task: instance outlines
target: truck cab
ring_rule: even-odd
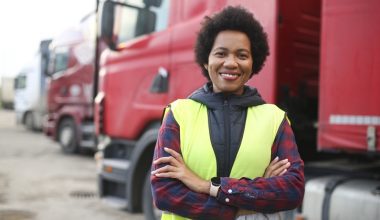
[[[87,17],[77,26],[67,30],[52,40],[50,48],[50,59],[47,84],[47,105],[48,113],[44,122],[44,131],[46,135],[50,136],[55,140],[59,142],[64,152],[69,153],[73,153],[78,152],[81,148],[96,149],[94,134],[93,117],[93,104],[92,100],[93,96],[94,61],[95,49],[95,16],[92,14]]]
[[[99,193],[104,200],[112,202],[123,208],[133,212],[138,212],[143,210],[148,219],[155,219],[157,213],[153,207],[149,183],[150,169],[154,148],[163,111],[166,105],[178,98],[185,98],[207,81],[194,60],[193,48],[197,32],[203,17],[219,10],[229,4],[237,5],[241,1],[171,1],[167,0],[159,1],[154,0],[148,1],[139,0],[118,2],[110,1],[103,2],[101,6],[101,37],[104,42],[108,42],[108,48],[102,54],[100,62],[99,81],[99,92],[95,99],[95,121],[99,151],[97,155],[99,166]],[[269,42],[272,48],[276,45],[273,25],[277,22],[273,12],[276,5],[272,2],[261,3],[254,1],[244,5],[254,11],[256,15],[264,24],[268,30]],[[260,86],[263,94],[270,102],[274,101],[274,83],[273,64],[276,57],[270,56],[261,74],[250,81],[250,85],[256,84]],[[254,10],[259,4],[271,11],[267,17],[267,12]],[[264,85],[258,82],[266,82]]]
[[[43,118],[46,113],[46,96],[45,79],[49,58],[49,46],[52,40],[44,40],[40,42],[40,47],[38,52],[29,63],[25,65],[15,79],[15,94],[14,107],[16,114],[16,122],[22,124],[27,128],[31,130],[42,130],[42,124]]]

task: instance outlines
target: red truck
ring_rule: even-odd
[[[350,182],[351,178],[358,178],[354,171],[361,173],[365,183],[376,191],[380,191],[380,182],[372,177],[379,173],[380,128],[380,74],[380,42],[377,38],[380,34],[380,2],[375,0],[294,0],[290,1],[230,0],[200,1],[141,0],[120,2],[107,0],[101,3],[101,38],[109,46],[101,55],[99,78],[99,92],[95,99],[95,127],[98,138],[99,190],[101,197],[109,201],[113,201],[131,212],[138,212],[143,209],[148,219],[158,218],[152,205],[149,183],[149,171],[163,108],[173,100],[185,97],[206,82],[194,60],[193,50],[196,34],[204,17],[228,5],[242,5],[252,11],[262,24],[268,35],[270,55],[261,73],[249,81],[249,85],[257,87],[267,102],[275,103],[288,112],[301,154],[306,163],[305,173],[308,180],[303,207],[302,216],[312,219],[319,219],[315,213],[336,219],[334,213],[344,209],[343,202],[339,208],[330,203],[333,190],[328,194],[313,191],[313,185],[318,184],[335,189],[341,184]],[[370,162],[356,164],[366,165],[360,168],[341,170],[338,165],[348,167],[354,165],[349,158],[363,157],[372,158]],[[338,174],[344,176],[339,181],[312,182],[320,176]],[[361,198],[371,206],[379,207],[379,200],[376,194]],[[310,211],[309,199],[316,195],[323,198],[316,209]],[[349,163],[336,162],[337,157]],[[354,190],[363,186],[360,182]],[[355,219],[360,212],[350,217]],[[376,216],[375,210],[369,216]]]
[[[47,84],[47,106],[48,112],[44,120],[43,127],[44,133],[59,142],[64,152],[69,153],[73,153],[77,152],[82,148],[96,149],[96,143],[93,120],[93,88],[95,68],[95,20],[95,14],[90,14],[84,18],[79,25],[65,31],[58,36],[54,38],[50,46],[50,59]]]

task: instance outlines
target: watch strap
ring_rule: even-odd
[[[218,186],[213,185],[211,181],[210,184],[210,193],[209,191],[210,196],[215,197],[217,197],[219,191],[220,185]]]

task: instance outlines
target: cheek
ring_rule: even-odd
[[[215,71],[220,68],[223,62],[221,60],[215,59],[209,59],[208,68],[208,70]]]
[[[244,71],[250,75],[253,71],[253,62],[247,62],[244,66]]]

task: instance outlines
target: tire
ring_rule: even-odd
[[[77,142],[77,138],[76,127],[73,119],[69,118],[65,118],[67,119],[63,119],[59,125],[58,134],[58,141],[64,153],[72,154],[77,153],[79,148]]]
[[[25,116],[25,127],[29,130],[34,130],[35,128],[34,124],[34,120],[32,112],[27,112]]]
[[[144,214],[145,215],[145,219],[150,220],[157,220],[161,219],[161,215],[162,211],[156,208],[153,203],[151,188],[150,179],[150,173],[148,170],[148,172],[145,179],[143,191],[142,205]]]

